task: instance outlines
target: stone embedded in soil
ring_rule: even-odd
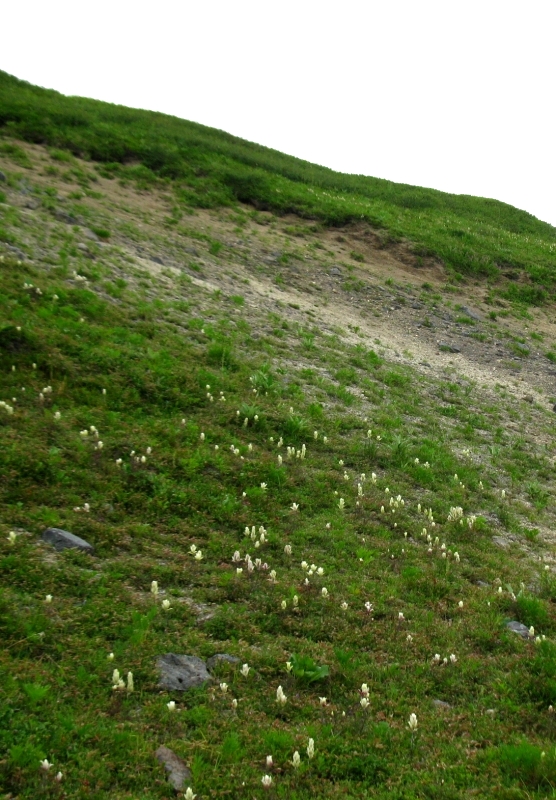
[[[462,305],[459,309],[460,312],[468,317],[473,320],[479,322],[481,321],[481,317],[475,312],[471,311],[468,307]]]
[[[57,219],[70,225],[77,225],[79,221],[75,217],[61,210],[56,210],[54,215]]]
[[[442,351],[453,353],[460,353],[461,349],[458,347],[454,345],[443,342],[439,342],[438,345],[439,349]]]
[[[439,709],[446,710],[452,708],[452,706],[448,703],[439,699],[434,699],[433,698],[432,703],[435,707]]]
[[[182,791],[186,782],[191,781],[191,772],[182,760],[170,749],[163,745],[156,750],[155,755],[158,761],[163,764],[168,774],[168,781],[176,791]]]
[[[77,549],[92,553],[93,551],[93,546],[85,540],[65,530],[56,528],[47,528],[42,535],[42,539],[53,546],[56,550],[60,551],[66,549]]]
[[[511,631],[519,635],[523,638],[528,639],[530,638],[529,629],[523,624],[517,621],[510,621],[506,623],[506,627]]]
[[[502,536],[495,536],[492,538],[492,542],[502,548],[506,548],[510,546],[511,543],[510,540]]]
[[[168,653],[159,657],[157,661],[157,667],[160,673],[159,687],[171,690],[184,691],[202,685],[211,678],[204,661],[195,656],[181,655]]]
[[[240,663],[240,659],[231,655],[218,653],[209,658],[206,663],[207,669],[211,671],[222,663],[228,663],[234,665]]]

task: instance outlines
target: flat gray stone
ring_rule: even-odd
[[[191,781],[191,772],[182,760],[170,749],[163,745],[156,750],[155,755],[158,761],[163,764],[168,774],[168,781],[176,791],[183,791],[185,783]]]
[[[92,230],[88,229],[83,229],[83,235],[90,240],[98,242],[99,241],[99,237]]]
[[[530,639],[529,630],[524,624],[517,621],[510,621],[506,623],[506,627],[511,631],[519,635],[525,639]]]
[[[214,655],[207,660],[206,665],[208,670],[211,671],[222,663],[228,663],[234,665],[240,663],[240,659],[236,657],[226,654],[219,654]]]
[[[335,266],[330,269],[329,274],[332,276],[336,276],[341,277],[343,273],[342,274],[342,270],[338,267]]]
[[[460,312],[468,317],[473,320],[479,322],[481,321],[481,317],[475,312],[471,310],[467,307],[465,306],[461,306],[459,310]]]
[[[494,536],[492,539],[493,543],[504,549],[509,547],[511,543],[508,539],[502,536]]]
[[[78,221],[75,217],[61,210],[56,210],[54,214],[57,219],[70,225],[77,225]]]
[[[7,180],[6,176],[1,170],[0,172],[0,182],[6,182]]]
[[[443,710],[451,709],[453,707],[448,703],[439,699],[434,699],[433,698],[432,703],[436,708]]]
[[[58,551],[71,548],[80,550],[92,553],[94,548],[91,544],[70,532],[56,528],[47,528],[42,535],[42,539],[53,546]]]
[[[483,588],[488,588],[490,584],[481,580],[477,580],[476,583],[477,586]]]
[[[212,679],[206,668],[206,663],[196,656],[180,655],[169,653],[161,656],[157,660],[157,667],[160,673],[159,687],[171,690],[182,691],[201,685]]]
[[[438,346],[441,351],[453,353],[457,354],[461,352],[460,348],[454,345],[444,342],[438,342]]]

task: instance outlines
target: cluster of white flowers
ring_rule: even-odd
[[[276,694],[276,702],[280,705],[284,705],[287,701],[287,697],[283,691],[281,684],[277,689]]]
[[[295,458],[303,460],[306,458],[307,451],[305,443],[304,445],[303,443],[301,449],[297,449],[292,446],[287,446],[287,458]],[[279,463],[282,463],[280,456],[279,458]]]
[[[319,576],[324,576],[324,568],[318,566],[314,564],[309,565],[307,561],[301,561],[301,568],[310,576],[316,574]]]
[[[75,281],[78,283],[85,285],[88,283],[88,279],[84,276],[79,274],[74,270],[72,274]]]
[[[24,290],[29,292],[30,294],[34,294],[40,297],[43,293],[39,287],[35,287],[33,284],[24,282],[23,286]]]
[[[190,545],[189,553],[193,556],[196,561],[200,561],[203,559],[203,555],[201,550],[197,549],[196,545],[192,544],[193,545]]]
[[[118,669],[114,669],[112,676],[112,690],[127,690],[128,694],[134,691],[134,685],[133,674],[130,670],[127,674],[127,685],[122,678]]]
[[[97,441],[99,440],[100,436],[98,429],[94,425],[90,425],[89,429],[84,429],[80,432],[80,436],[82,440],[87,441],[90,437]]]
[[[4,401],[0,401],[0,408],[4,410],[8,415],[12,415],[14,412],[14,408],[6,402]]]
[[[452,653],[449,657],[441,658],[440,654],[436,653],[432,660],[434,664],[441,664],[445,666],[449,664],[454,664],[458,661],[456,655]]]
[[[52,763],[50,763],[46,758],[39,761],[42,771],[49,772],[52,767]],[[54,780],[58,783],[62,781],[63,775],[62,771],[58,771],[56,775],[54,776]]]

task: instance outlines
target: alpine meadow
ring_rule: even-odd
[[[556,393],[556,228],[504,203],[335,172],[195,123],[41,89],[0,71],[0,796],[8,800],[165,800],[184,798],[443,800],[556,798],[556,511],[554,506]]]

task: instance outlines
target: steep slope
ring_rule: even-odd
[[[209,210],[177,203],[175,182],[86,161],[60,150],[5,137],[0,143],[0,311],[0,433],[1,440],[0,663],[5,696],[0,712],[0,771],[4,790],[18,797],[168,798],[173,794],[154,752],[164,744],[188,769],[185,783],[198,797],[263,796],[265,774],[276,797],[545,797],[556,777],[553,751],[555,647],[553,377],[556,349],[552,305],[530,309],[503,299],[482,282],[446,282],[445,265],[430,255],[417,265],[412,245],[392,239],[360,219],[330,230],[314,219],[276,214],[236,202]],[[157,658],[170,652],[208,659],[220,652],[239,658],[239,663],[213,662],[210,681],[185,693],[159,687]],[[91,542],[95,553],[57,552],[39,538],[46,526],[62,527]],[[113,669],[133,674],[133,691],[119,687]],[[509,621],[522,623],[522,637],[506,627]]]

